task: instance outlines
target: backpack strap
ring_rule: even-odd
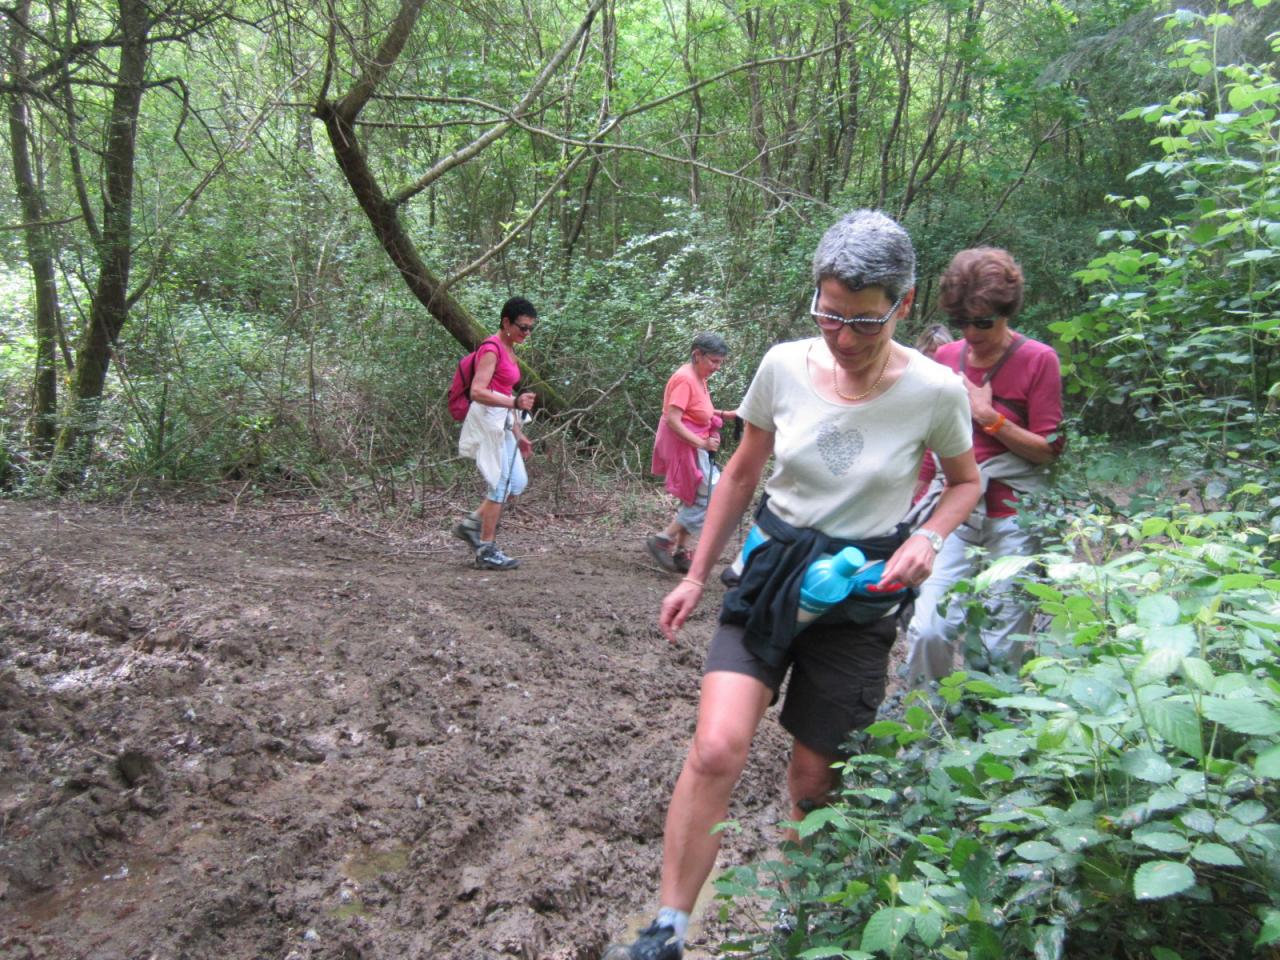
[[[464,362],[470,360],[470,369],[465,375],[466,390],[469,394],[471,384],[474,378],[476,366],[481,354],[488,347],[500,357],[501,355],[501,349],[492,337],[481,342],[480,344],[474,351],[463,358]]]
[[[992,382],[1000,370],[1020,347],[1027,341],[1026,336],[1016,333],[1014,338],[993,366],[988,369],[980,381],[980,385],[986,385]],[[1027,408],[1023,403],[998,396],[993,391],[992,401],[999,403],[1015,413],[1024,423],[1027,419]],[[967,342],[962,351],[960,359],[960,373],[966,376],[967,362],[970,348]]]

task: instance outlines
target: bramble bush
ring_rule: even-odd
[[[809,958],[937,955],[952,958],[1058,958],[1067,956],[1240,957],[1280,938],[1280,567],[1252,510],[1206,514],[1186,512],[1134,522],[1103,517],[1080,523],[1072,535],[1092,538],[1091,522],[1105,522],[1108,537],[1137,541],[1137,547],[1098,565],[1049,556],[1045,580],[1027,585],[1053,624],[1019,678],[954,674],[941,683],[938,702],[913,702],[900,721],[883,720],[868,728],[863,752],[847,761],[841,801],[812,813],[796,826],[805,843],[783,861],[729,871],[719,884],[722,895],[772,898],[796,917],[792,933],[752,936],[729,946],[727,953]],[[1239,500],[1259,490],[1236,491]]]
[[[1182,211],[1155,230],[1111,229],[1098,235],[1104,251],[1075,277],[1096,292],[1092,310],[1050,325],[1064,349],[1064,377],[1069,389],[1082,395],[1092,424],[1138,431],[1204,482],[1234,486],[1268,472],[1280,450],[1280,275],[1280,87],[1273,65],[1215,65],[1216,32],[1233,21],[1226,13],[1203,15],[1181,10],[1168,20],[1171,27],[1205,32],[1175,43],[1173,68],[1186,70],[1190,87],[1167,102],[1132,110],[1128,116],[1156,127],[1159,156],[1129,174],[1135,182],[1155,177],[1182,203]],[[1111,197],[1123,216],[1149,208],[1148,196]],[[1280,53],[1280,34],[1271,35],[1272,48]]]

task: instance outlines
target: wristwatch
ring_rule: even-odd
[[[939,553],[943,548],[944,538],[936,532],[925,528],[920,528],[914,531],[913,535],[923,536],[929,543],[935,554]]]

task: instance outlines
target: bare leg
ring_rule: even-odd
[[[496,535],[497,528],[503,509],[503,504],[491,500],[485,499],[477,510],[481,523],[480,538],[481,542],[492,542]]]
[[[840,758],[834,754],[821,753],[795,740],[788,768],[788,783],[791,802],[791,818],[797,821],[803,818],[807,811],[825,805],[838,782],[837,772],[830,766]],[[794,831],[788,831],[787,838],[794,841],[798,839]]]
[[[761,681],[743,674],[716,671],[703,677],[698,719],[693,741],[672,795],[665,826],[660,904],[690,912],[700,889],[713,868],[720,843],[719,835],[710,833],[714,825],[725,819],[731,794],[744,766],[754,732],[773,694]]]

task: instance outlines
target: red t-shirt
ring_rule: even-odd
[[[663,414],[673,405],[683,410],[683,418],[700,427],[706,427],[716,412],[707,387],[688,364],[680,367],[670,378],[665,387],[662,405]]]
[[[996,373],[992,384],[993,406],[1011,422],[1047,439],[1056,434],[1051,443],[1056,454],[1065,441],[1061,434],[1062,400],[1060,364],[1056,353],[1050,346],[1027,337]],[[986,496],[987,514],[992,517],[1007,517],[1015,514],[1016,493],[1003,482],[990,481]],[[989,434],[975,424],[973,439],[975,458],[979,464],[1009,450],[997,437]],[[934,356],[935,361],[959,373],[967,345],[962,339],[942,345]],[[981,384],[989,368],[975,367],[969,357],[964,375],[975,384]],[[926,482],[932,479],[934,471],[933,457],[926,457],[922,466],[921,480]]]

